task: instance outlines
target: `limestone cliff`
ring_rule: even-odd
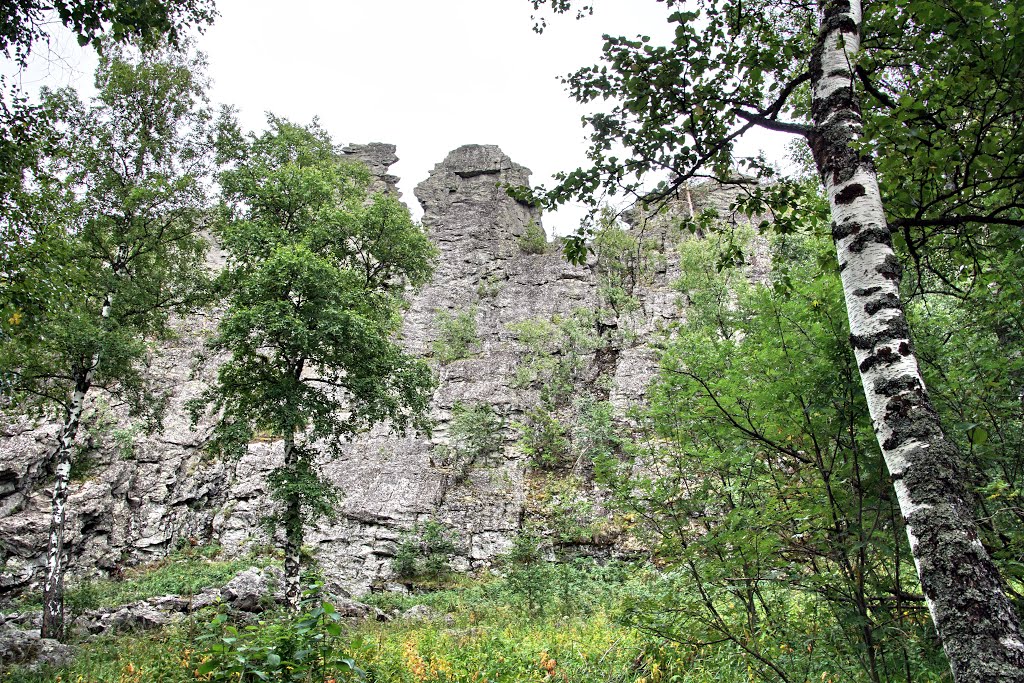
[[[662,256],[633,294],[638,305],[618,315],[603,304],[596,266],[571,267],[554,248],[540,254],[526,253],[520,244],[531,224],[540,225],[538,211],[509,197],[500,186],[529,184],[529,170],[513,162],[496,146],[467,145],[450,153],[415,190],[424,210],[423,222],[441,252],[435,279],[411,298],[402,336],[409,352],[432,356],[444,313],[473,315],[477,337],[469,357],[436,365],[440,383],[431,409],[436,426],[431,436],[392,437],[384,426],[347,444],[341,458],[325,464],[325,471],[344,495],[337,517],[308,531],[307,541],[332,583],[356,593],[389,580],[391,560],[399,537],[419,522],[434,518],[448,526],[455,535],[461,569],[487,562],[504,550],[531,511],[529,463],[512,425],[539,404],[542,387],[516,376],[525,351],[513,327],[523,321],[568,318],[578,309],[601,311],[588,318],[600,343],[583,351],[575,372],[619,409],[639,400],[655,366],[645,342],[664,325],[683,316],[670,286],[675,268],[671,255]],[[219,543],[231,554],[268,541],[259,521],[267,511],[267,473],[277,464],[281,443],[254,441],[240,461],[214,462],[202,450],[210,425],[190,426],[184,406],[213,374],[218,359],[202,359],[203,341],[215,325],[215,314],[179,321],[177,339],[159,347],[149,370],[170,393],[171,407],[162,433],[147,435],[131,423],[119,408],[96,398],[79,437],[78,475],[72,489],[66,544],[73,574],[117,573],[124,566],[162,556],[184,542]],[[44,560],[49,495],[45,460],[54,443],[56,426],[17,416],[0,428],[0,594],[29,588],[37,580]],[[487,404],[505,421],[493,454],[456,475],[438,454],[447,442],[453,408],[459,404]],[[345,152],[365,162],[380,179],[378,189],[394,191],[396,179],[386,171],[397,159],[393,145],[373,144],[346,148]],[[585,462],[567,467],[585,475]]]

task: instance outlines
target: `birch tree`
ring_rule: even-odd
[[[1024,172],[1021,164],[1024,49],[1015,37],[1021,20],[1021,8],[1005,1],[952,3],[934,0],[868,3],[863,13],[859,0],[821,2],[818,7],[796,2],[667,1],[674,39],[670,46],[654,46],[646,35],[631,39],[606,36],[603,65],[581,69],[566,80],[573,95],[583,102],[610,97],[619,100],[610,111],[589,116],[592,166],[567,173],[542,200],[554,205],[573,197],[593,201],[598,191],[625,192],[651,203],[670,198],[690,180],[704,176],[727,180],[732,172],[734,142],[751,131],[766,129],[791,134],[807,142],[828,201],[854,350],[879,445],[893,481],[925,597],[957,681],[1024,681],[1024,648],[1019,621],[974,523],[974,502],[965,486],[963,458],[943,431],[921,375],[900,295],[901,262],[893,248],[892,225],[919,272],[930,267],[940,280],[953,284],[963,265],[988,249],[1019,249]],[[793,185],[779,182],[753,191],[740,205],[753,213],[776,213],[776,231],[799,228],[785,205]],[[548,3],[557,13],[570,10],[570,0],[532,0],[535,9]],[[652,192],[643,190],[643,178],[655,172],[669,177]],[[585,256],[584,234],[569,243],[568,256]],[[771,170],[757,161],[751,166],[765,174]],[[887,172],[880,188],[876,169]]]
[[[317,123],[305,128],[271,116],[267,133],[243,136],[229,117],[222,121],[223,154],[234,166],[220,175],[224,205],[218,233],[230,256],[221,280],[229,303],[211,348],[230,354],[209,391],[194,405],[197,414],[211,404],[219,415],[213,446],[226,453],[240,451],[258,432],[281,441],[284,461],[270,476],[271,494],[279,509],[271,519],[284,529],[286,596],[291,607],[297,609],[301,591],[301,552],[306,524],[335,510],[336,491],[319,473],[318,458],[339,452],[346,438],[384,421],[397,431],[423,427],[434,384],[431,372],[423,360],[408,356],[397,343],[405,287],[422,285],[432,274],[435,249],[395,196],[367,194],[371,178],[365,166],[346,161]]]
[[[42,632],[45,638],[63,636],[64,525],[68,514],[68,492],[75,439],[89,393],[101,389],[149,418],[151,426],[159,422],[159,397],[148,388],[142,370],[150,341],[170,332],[170,314],[191,310],[205,287],[202,266],[206,243],[200,235],[205,201],[202,179],[210,162],[201,60],[162,50],[134,58],[118,52],[103,58],[97,73],[98,100],[87,108],[70,92],[45,94],[46,100],[63,99],[65,119],[59,126],[64,135],[59,156],[48,159],[46,179],[25,189],[30,193],[38,189],[37,202],[62,201],[59,207],[41,203],[27,213],[37,219],[22,225],[5,225],[5,232],[18,238],[2,269],[9,286],[2,294],[7,315],[0,344],[0,361],[6,390],[21,406],[33,405],[63,421],[57,445],[50,457],[54,478],[45,581]]]

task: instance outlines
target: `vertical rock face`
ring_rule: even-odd
[[[435,279],[411,298],[402,339],[408,351],[430,357],[440,334],[439,316],[466,313],[474,318],[477,338],[468,357],[436,365],[439,382],[432,409],[435,426],[432,435],[393,436],[383,426],[345,445],[342,457],[324,464],[324,471],[343,494],[337,516],[308,531],[307,541],[331,583],[356,593],[389,580],[391,559],[401,535],[421,522],[435,518],[453,530],[461,569],[487,562],[509,546],[527,511],[531,475],[512,424],[539,403],[539,388],[513,381],[524,351],[509,326],[528,320],[570,316],[577,309],[598,310],[601,304],[597,278],[591,268],[570,266],[554,248],[543,254],[525,253],[520,242],[531,222],[541,224],[538,211],[507,196],[503,185],[528,185],[530,172],[492,145],[467,145],[451,152],[414,191],[425,211],[423,222],[441,252]],[[172,394],[171,410],[163,433],[146,436],[119,412],[95,399],[92,408],[92,428],[82,429],[83,467],[72,490],[66,542],[73,573],[117,572],[122,566],[160,557],[184,542],[219,543],[230,553],[269,542],[259,522],[269,511],[266,476],[281,456],[280,442],[253,442],[240,461],[212,462],[201,450],[210,425],[190,426],[184,406],[214,373],[215,359],[193,369],[214,321],[201,317],[182,321],[180,338],[162,348],[151,369]],[[10,418],[0,437],[0,594],[30,588],[44,560],[48,501],[45,457],[55,440],[55,426]],[[605,395],[619,408],[639,400],[656,366],[644,342],[665,323],[680,319],[681,312],[670,286],[676,267],[669,256],[635,294],[639,306],[621,318],[605,310],[594,320],[599,331],[627,327],[634,333],[583,357],[583,372],[592,382],[602,378]],[[488,404],[505,424],[491,455],[455,478],[439,454],[449,438],[449,421],[457,404]],[[394,191],[396,179],[386,171],[397,159],[394,146],[376,143],[346,147],[345,153],[366,163],[379,179],[377,189]]]
[[[366,144],[352,144],[342,149],[343,154],[347,157],[364,164],[377,180],[371,185],[371,192],[390,192],[398,196],[402,194],[396,189],[399,178],[387,173],[388,169],[399,160],[396,154],[396,145],[383,143],[370,143]]]

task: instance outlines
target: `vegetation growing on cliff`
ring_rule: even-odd
[[[421,286],[431,275],[436,250],[395,197],[369,193],[370,176],[364,167],[342,160],[330,137],[316,124],[304,127],[270,116],[268,132],[244,136],[230,117],[221,121],[220,156],[229,166],[219,176],[223,201],[217,233],[230,257],[219,279],[228,304],[210,346],[231,355],[218,369],[216,381],[193,406],[197,412],[212,405],[218,416],[216,444],[225,452],[244,447],[255,430],[266,430],[283,438],[283,463],[271,475],[271,493],[280,507],[274,521],[285,529],[285,570],[288,601],[296,609],[300,598],[300,559],[305,527],[319,517],[335,514],[336,490],[318,471],[319,444],[328,452],[337,454],[342,439],[384,422],[397,431],[424,427],[433,381],[426,363],[405,353],[395,341],[405,288]]]
[[[14,194],[22,211],[5,216],[0,307],[0,380],[5,394],[41,414],[59,417],[63,429],[51,458],[54,475],[43,627],[46,637],[63,636],[64,527],[74,444],[87,399],[98,390],[129,406],[133,413],[144,416],[151,430],[161,423],[163,399],[145,382],[144,369],[152,340],[170,335],[170,316],[195,310],[205,290],[203,259],[207,244],[200,235],[211,154],[202,59],[166,49],[137,56],[115,51],[101,61],[97,74],[98,98],[87,107],[72,91],[44,92],[42,107],[52,136],[60,137]]]
[[[935,620],[957,681],[1017,681],[1024,677],[1017,616],[1024,597],[1024,438],[1021,294],[1021,50],[1011,39],[1022,21],[1018,8],[1002,2],[859,2],[792,3],[668,1],[673,44],[608,37],[604,64],[570,76],[570,89],[584,102],[611,95],[612,112],[591,115],[593,167],[565,175],[548,202],[625,187],[648,171],[674,173],[647,199],[668,200],[706,172],[739,188],[729,212],[772,218],[754,230],[732,224],[725,236],[712,212],[673,219],[655,241],[642,225],[627,231],[607,213],[594,233],[567,242],[575,262],[590,261],[598,304],[507,325],[518,363],[514,385],[531,403],[453,402],[447,442],[431,448],[441,499],[498,455],[526,469],[516,535],[489,573],[453,580],[449,560],[481,540],[438,522],[423,523],[396,539],[391,528],[370,553],[413,593],[369,596],[396,621],[346,623],[317,584],[301,605],[302,542],[308,524],[338,508],[318,465],[349,437],[376,424],[423,427],[434,384],[425,361],[407,356],[398,342],[404,293],[429,279],[434,249],[394,197],[370,194],[367,170],[345,163],[324,130],[271,117],[267,133],[244,135],[228,115],[221,121],[218,236],[229,254],[220,289],[228,302],[213,347],[226,357],[214,385],[195,405],[218,413],[214,447],[243,450],[254,441],[283,441],[284,464],[269,479],[284,532],[290,607],[249,618],[215,609],[154,635],[92,641],[59,680],[551,681],[947,681]],[[43,109],[56,124],[24,149],[21,183],[4,197],[0,334],[2,389],[36,394],[63,409],[44,633],[59,631],[60,522],[71,470],[68,455],[87,392],[101,383],[149,409],[139,380],[148,342],[165,333],[168,311],[183,312],[196,300],[204,183],[191,171],[209,163],[200,78],[172,58],[161,64],[148,52],[136,65],[112,55],[101,73],[101,105],[89,110],[67,93],[48,93]],[[756,125],[805,137],[826,192],[755,161],[763,182],[735,181],[732,152],[736,136]],[[431,350],[443,373],[486,363],[443,366],[487,352],[474,308],[436,315]],[[687,324],[646,321],[664,333],[639,350],[629,324],[644,315],[644,287],[678,264],[676,290]],[[658,375],[643,401],[628,407],[610,382],[623,352],[658,362]],[[498,270],[475,266],[470,280],[489,318],[502,316]],[[512,265],[543,263],[544,232],[529,222]],[[197,583],[153,575],[145,585],[191,590]],[[201,583],[217,583],[229,569],[201,564]],[[742,260],[758,250],[767,257],[754,278]],[[119,581],[105,601],[128,599],[135,586]],[[76,602],[98,601],[96,585],[84,584]],[[97,463],[82,459],[73,475],[89,478]],[[51,676],[14,670],[11,681]],[[195,124],[184,142],[176,135],[186,119]],[[609,156],[621,142],[629,158]]]
[[[966,483],[972,454],[961,451],[930,397],[908,319],[907,295],[963,303],[978,289],[1017,290],[1016,272],[1003,269],[1004,254],[1020,252],[1022,178],[1022,47],[1014,38],[1021,21],[1020,10],[999,0],[962,5],[929,0],[902,2],[833,1],[812,3],[730,2],[664,3],[672,34],[661,46],[649,36],[606,37],[601,64],[580,69],[565,79],[573,96],[582,103],[609,102],[605,110],[584,117],[591,129],[588,166],[560,175],[557,186],[542,197],[550,207],[574,198],[596,204],[598,191],[625,192],[651,205],[677,195],[693,178],[712,177],[728,182],[734,174],[736,141],[756,129],[787,133],[806,144],[826,202],[842,285],[852,348],[879,449],[889,471],[928,605],[957,681],[1024,680],[1024,635],[997,557],[979,540],[988,525]],[[784,235],[813,226],[797,208],[798,178],[758,186],[738,205],[749,214],[772,212],[776,222],[762,225]],[[546,4],[559,14],[576,8],[580,18],[593,8],[566,0],[531,0],[535,10]],[[567,256],[581,263],[589,251],[582,234],[567,242]],[[766,179],[778,174],[761,159],[745,163]],[[646,176],[665,173],[669,176],[652,191],[643,187]],[[901,289],[902,263],[912,263],[911,278]]]

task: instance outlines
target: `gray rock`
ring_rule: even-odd
[[[282,573],[277,567],[267,567],[263,569],[253,568],[242,571],[220,589],[220,598],[234,610],[245,612],[262,612],[269,604],[283,600],[283,593],[280,589],[282,582]]]
[[[526,513],[527,461],[507,427],[495,455],[458,478],[434,462],[437,449],[446,445],[452,409],[459,402],[486,402],[511,423],[539,402],[537,388],[517,388],[512,381],[524,351],[508,326],[529,319],[570,315],[574,309],[600,305],[594,266],[572,267],[556,252],[526,255],[518,244],[531,222],[541,225],[539,210],[510,198],[503,186],[529,185],[529,171],[493,145],[466,145],[451,152],[414,190],[424,209],[423,224],[441,252],[435,279],[409,300],[401,341],[409,352],[429,356],[439,335],[437,312],[474,311],[479,340],[474,356],[436,367],[440,382],[432,404],[434,435],[395,436],[383,425],[344,444],[342,457],[322,463],[324,473],[344,495],[337,517],[306,530],[306,544],[312,548],[334,594],[360,594],[391,579],[391,559],[403,534],[425,520],[437,519],[452,529],[459,556],[453,564],[463,571],[484,567],[508,548]],[[95,466],[72,485],[65,539],[71,584],[78,578],[116,575],[122,568],[167,556],[180,543],[218,543],[229,556],[281,540],[268,537],[259,522],[272,510],[266,476],[281,462],[281,442],[256,441],[238,461],[214,462],[202,451],[211,429],[209,418],[192,427],[185,405],[215,376],[218,358],[204,358],[204,342],[216,327],[216,314],[177,320],[177,337],[162,343],[148,370],[153,381],[168,391],[169,406],[163,432],[148,436],[123,413],[93,396],[78,441]],[[38,588],[44,563],[50,496],[44,484],[57,426],[13,413],[0,421],[0,596]],[[670,212],[642,226],[649,238],[666,245],[665,263],[636,293],[640,306],[626,316],[601,319],[606,330],[630,331],[601,355],[583,358],[587,382],[611,378],[606,394],[620,412],[642,399],[657,362],[644,343],[685,316],[671,283],[678,275],[678,259],[672,255],[673,223],[689,206],[681,199]],[[237,610],[256,611],[272,583],[273,572],[254,570],[242,574],[218,592],[205,591],[193,599],[193,609],[222,599]],[[367,164],[377,179],[375,188],[395,192],[395,179],[386,172],[397,159],[393,145],[375,143],[345,147],[344,153]],[[689,198],[697,206],[727,207],[733,188],[702,187]],[[118,623],[148,625],[162,619],[155,614],[180,613],[177,606],[151,604],[141,614],[117,616]],[[224,263],[224,254],[214,246],[207,262],[213,270]],[[766,270],[765,254],[756,254],[757,268]],[[117,432],[118,440],[89,437]],[[571,422],[571,406],[558,415]]]
[[[406,620],[421,621],[427,621],[435,619],[437,615],[436,611],[425,605],[415,605],[401,613],[401,618]]]
[[[74,656],[74,652],[72,648],[55,640],[40,638],[38,630],[22,630],[4,623],[0,628],[0,666],[0,670],[9,665],[21,665],[33,670],[46,666],[59,667],[70,663]]]
[[[376,621],[386,621],[390,620],[389,615],[377,608],[358,601],[346,598],[335,598],[329,600],[341,617],[352,619],[372,619]]]

